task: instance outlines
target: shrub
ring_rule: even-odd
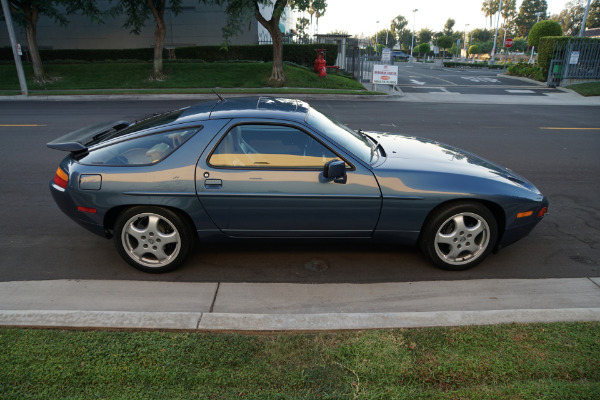
[[[536,65],[533,65],[522,62],[508,67],[507,72],[508,75],[525,77],[533,79],[542,82],[546,81],[546,77],[547,75],[542,68]]]
[[[273,60],[272,45],[249,45],[247,46],[230,46],[226,48],[219,46],[200,46],[177,48],[175,52],[177,60],[203,60],[207,62],[241,60],[263,61],[267,62]],[[153,48],[141,48],[137,49],[100,49],[96,50],[80,49],[61,49],[39,50],[43,61],[49,61],[62,60],[94,62],[122,60],[149,61],[153,60]],[[283,60],[307,66],[312,65],[316,57],[315,49],[326,49],[327,65],[334,65],[337,57],[338,48],[337,44],[312,44],[308,45],[298,44],[283,44]],[[0,48],[0,60],[13,61],[12,49],[8,48]],[[169,57],[166,48],[162,56],[165,60]]]
[[[469,47],[468,52],[469,55],[479,54],[481,53],[480,49],[478,45],[474,44]]]
[[[531,29],[528,36],[527,43],[530,46],[538,46],[540,38],[544,37],[553,36],[562,36],[562,29],[559,23],[555,21],[551,20],[544,20],[536,23]]]
[[[431,50],[429,43],[423,43],[414,48],[414,52],[418,53],[419,54],[425,54],[430,52]]]

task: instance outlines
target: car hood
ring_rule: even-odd
[[[541,193],[536,187],[524,178],[506,168],[482,158],[472,153],[441,143],[425,138],[396,134],[390,134],[378,132],[364,132],[374,138],[383,148],[386,156],[381,158],[381,162],[375,165],[375,170],[396,170],[430,172],[434,173],[463,175],[505,181],[509,181],[513,184],[519,185],[537,193]]]

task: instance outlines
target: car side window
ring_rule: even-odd
[[[200,129],[197,128],[188,129],[164,132],[131,139],[113,144],[91,151],[83,156],[78,160],[81,164],[96,165],[125,166],[154,164],[161,161],[176,150],[196,132]]]
[[[290,126],[272,125],[249,124],[235,126],[223,137],[210,157],[209,162],[210,166],[225,168],[273,168],[296,169],[322,169],[325,163],[340,158],[317,140],[303,131]]]

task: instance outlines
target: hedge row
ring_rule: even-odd
[[[208,62],[237,60],[272,61],[273,57],[273,45],[248,45],[246,46],[230,46],[226,48],[219,46],[200,46],[176,48],[175,55],[177,59],[187,59],[202,60]],[[45,50],[40,50],[40,55],[43,61],[66,60],[76,60],[90,62],[97,62],[113,60],[128,60],[151,61],[153,57],[153,48],[139,48],[137,49],[109,49],[89,50],[85,49]],[[338,48],[337,44],[283,44],[283,60],[306,66],[313,65],[316,55],[315,49],[326,49],[326,57],[327,65],[334,65],[337,56]],[[14,59],[10,48],[0,48],[0,61],[10,61]],[[165,48],[163,58],[169,58]]]

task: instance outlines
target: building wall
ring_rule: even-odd
[[[106,18],[104,24],[95,24],[83,15],[69,15],[69,25],[63,27],[46,17],[41,17],[37,26],[37,32],[38,44],[41,49],[91,49],[136,48],[153,47],[154,41],[154,20],[151,16],[139,35],[129,33],[128,29],[123,27],[126,17]],[[178,47],[200,45],[219,45],[223,43],[222,29],[225,25],[227,17],[222,7],[205,5],[196,0],[183,0],[184,10],[176,16],[168,9],[165,13],[165,22],[167,26],[167,32],[165,38],[165,47],[173,46]],[[230,40],[231,44],[241,45],[258,43],[258,22],[253,17],[249,22],[243,24],[243,33]],[[5,21],[1,17],[0,26],[0,47],[10,47],[10,42]],[[25,30],[15,23],[14,27],[18,42],[26,46]],[[107,10],[110,6],[109,0],[98,0],[98,8]]]

